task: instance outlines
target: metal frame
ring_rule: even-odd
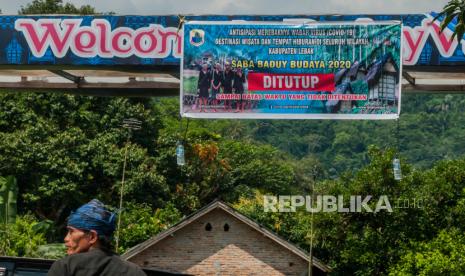
[[[140,67],[119,67],[115,68],[103,67],[78,67],[74,66],[57,68],[52,66],[29,66],[27,71],[21,66],[12,66],[13,70],[7,70],[4,66],[0,66],[0,92],[13,91],[56,92],[80,95],[99,96],[149,97],[156,96],[178,96],[180,91],[179,66],[166,65],[166,70],[161,67],[145,69]],[[439,67],[405,66],[402,72],[402,93],[448,93],[465,94],[465,68],[443,66]]]
[[[179,94],[179,79],[171,74],[165,74],[135,71],[129,72],[125,71],[83,70],[77,70],[72,70],[51,69],[47,70],[0,70],[0,91],[10,91],[12,90],[40,92],[63,92],[81,95],[106,96],[144,97],[157,96],[174,96]]]

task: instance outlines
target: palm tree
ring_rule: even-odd
[[[452,38],[453,40],[457,36],[459,41],[462,39],[465,32],[465,0],[450,0],[444,7],[442,11],[438,15],[434,17],[433,22],[444,15],[444,18],[440,25],[441,32],[445,29],[450,22],[456,18],[457,22],[455,28]]]

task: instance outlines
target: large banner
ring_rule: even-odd
[[[333,119],[396,119],[400,111],[401,49],[402,25],[398,22],[389,22],[317,23],[272,23],[196,22],[187,22],[184,27],[182,68],[181,75],[181,114],[186,117],[203,118]]]
[[[83,65],[102,66],[127,65],[147,68],[153,66],[168,65],[179,66],[181,56],[182,30],[178,30],[180,18],[174,15],[160,16],[107,16],[103,15],[89,16],[50,15],[32,16],[19,15],[15,16],[0,15],[0,65],[66,65],[79,66]],[[452,40],[451,36],[457,25],[457,20],[451,21],[444,32],[440,32],[439,25],[442,19],[432,22],[435,12],[421,14],[393,15],[230,15],[220,15],[186,16],[185,20],[212,21],[229,21],[233,20],[285,22],[295,20],[303,20],[323,23],[338,21],[344,22],[397,20],[403,22],[403,53],[404,65],[419,66],[448,66],[465,65],[465,40]]]

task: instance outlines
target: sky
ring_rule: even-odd
[[[227,0],[67,0],[63,2],[70,2],[77,6],[89,4],[94,7],[100,12],[114,12],[121,15],[129,14],[140,15],[197,14],[308,14],[396,14],[423,13],[433,11],[440,11],[449,0],[344,0]],[[33,0],[0,0],[0,8],[3,14],[16,14],[20,8]]]

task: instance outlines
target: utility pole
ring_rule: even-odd
[[[310,243],[309,258],[308,276],[313,276],[313,247],[314,227],[314,211],[312,207],[311,211],[310,232]],[[312,174],[311,195],[311,204],[314,200],[314,194],[316,178],[316,174],[317,174],[316,170],[316,166],[315,165],[312,169]]]
[[[128,145],[129,145],[132,132],[132,130],[140,130],[142,122],[136,119],[132,118],[128,119],[124,119],[122,124],[121,126],[129,130],[129,134],[126,142],[124,156],[122,179],[120,189],[119,215],[118,216],[117,230],[115,240],[116,238],[116,250],[118,250],[120,233],[120,228],[122,213],[123,196],[124,190],[125,175],[127,160]]]

